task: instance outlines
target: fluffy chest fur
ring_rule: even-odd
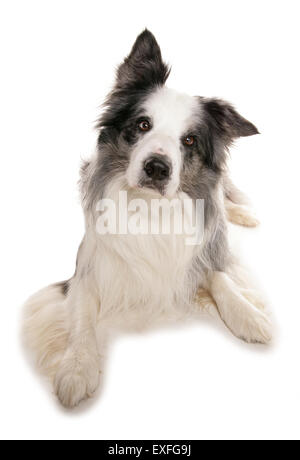
[[[163,316],[170,318],[183,315],[191,304],[199,278],[193,277],[193,261],[197,248],[186,244],[186,235],[173,232],[169,234],[140,234],[136,235],[128,234],[98,234],[94,224],[91,230],[94,236],[86,241],[94,241],[96,246],[94,250],[94,272],[99,289],[100,307],[100,316],[102,320],[109,319],[114,315],[114,324],[132,325],[133,323],[144,324],[158,320]],[[111,199],[118,209],[119,201],[119,191],[125,187],[124,181],[120,178],[111,182],[105,191],[105,198]],[[147,194],[127,189],[128,202],[134,199],[142,198],[144,202],[150,204],[153,195]],[[153,216],[140,212],[140,219],[146,222],[140,222],[141,227],[147,225],[151,227]],[[180,198],[185,198],[184,193]]]

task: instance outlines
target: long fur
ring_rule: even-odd
[[[99,135],[96,154],[81,167],[81,190],[86,232],[78,252],[76,272],[71,280],[48,287],[34,295],[26,304],[24,330],[28,345],[34,351],[40,369],[52,378],[55,391],[63,405],[71,408],[90,395],[98,388],[101,368],[99,358],[101,351],[100,340],[112,329],[139,328],[167,320],[174,320],[194,312],[196,303],[204,308],[212,305],[235,335],[249,342],[267,343],[271,337],[271,326],[267,315],[256,293],[240,275],[241,271],[229,249],[227,234],[227,219],[250,227],[251,217],[244,206],[244,198],[228,178],[226,165],[228,148],[236,137],[257,134],[257,129],[225,101],[184,95],[164,87],[170,70],[162,60],[160,49],[153,35],[147,29],[137,39],[130,54],[118,69],[115,86],[106,101],[103,113],[99,121]],[[205,226],[201,245],[189,246],[185,244],[185,234],[132,235],[112,234],[99,235],[97,231],[97,202],[103,198],[112,200],[118,206],[119,191],[127,192],[128,199],[143,199],[146,203],[162,194],[167,200],[176,198],[181,202],[188,198],[192,200],[205,199]],[[145,175],[144,163],[153,153],[171,164],[169,178],[159,184]],[[143,135],[137,128],[141,117],[146,117],[151,131]],[[190,146],[185,141],[186,137],[194,139]]]
[[[68,317],[65,305],[66,298],[63,292],[62,284],[54,284],[43,289],[30,298],[25,306],[24,315],[24,335],[27,347],[35,352],[37,364],[41,371],[50,377],[54,376],[61,361],[68,342]]]

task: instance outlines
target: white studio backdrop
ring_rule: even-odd
[[[0,4],[0,111],[1,265],[1,318],[0,322],[1,384],[0,437],[8,439],[299,439],[300,381],[299,350],[300,346],[299,257],[299,46],[298,1],[152,1],[73,1],[2,0]],[[262,224],[257,230],[232,229],[239,242],[241,254],[252,268],[268,297],[276,325],[274,343],[268,347],[247,345],[233,338],[223,325],[212,319],[145,334],[122,336],[111,347],[102,392],[96,399],[71,412],[61,409],[45,383],[33,373],[24,358],[19,341],[19,321],[22,304],[30,294],[49,283],[66,279],[73,274],[77,250],[84,228],[77,187],[80,160],[92,152],[96,138],[94,123],[99,113],[99,107],[112,84],[115,67],[129,51],[136,37],[146,26],[155,34],[165,59],[173,66],[168,86],[193,94],[222,97],[231,101],[244,116],[256,124],[262,135],[238,141],[232,152],[231,169],[234,180],[251,198]]]

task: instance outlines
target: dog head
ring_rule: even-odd
[[[111,145],[110,158],[106,163],[106,167],[112,175],[114,170],[123,173],[129,187],[155,191],[170,197],[174,196],[178,190],[184,190],[192,196],[204,177],[216,178],[221,174],[226,162],[226,150],[235,138],[259,133],[255,126],[237,113],[233,106],[223,100],[206,98],[179,93],[165,86],[170,70],[168,66],[163,62],[160,49],[153,35],[146,29],[137,39],[129,55],[118,68],[115,85],[106,102],[106,107],[99,123],[100,129],[99,146]]]

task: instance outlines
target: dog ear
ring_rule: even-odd
[[[117,78],[116,87],[119,89],[146,89],[152,86],[159,85],[163,85],[166,81],[169,75],[170,71],[169,67],[163,62],[161,54],[160,48],[153,34],[149,31],[146,28],[137,38],[129,55],[119,67],[117,71]]]
[[[231,104],[223,100],[213,98],[211,99],[204,99],[204,107],[207,115],[208,115],[210,127],[225,141],[225,145],[229,145],[235,138],[254,135],[260,133],[254,125],[239,114]]]

